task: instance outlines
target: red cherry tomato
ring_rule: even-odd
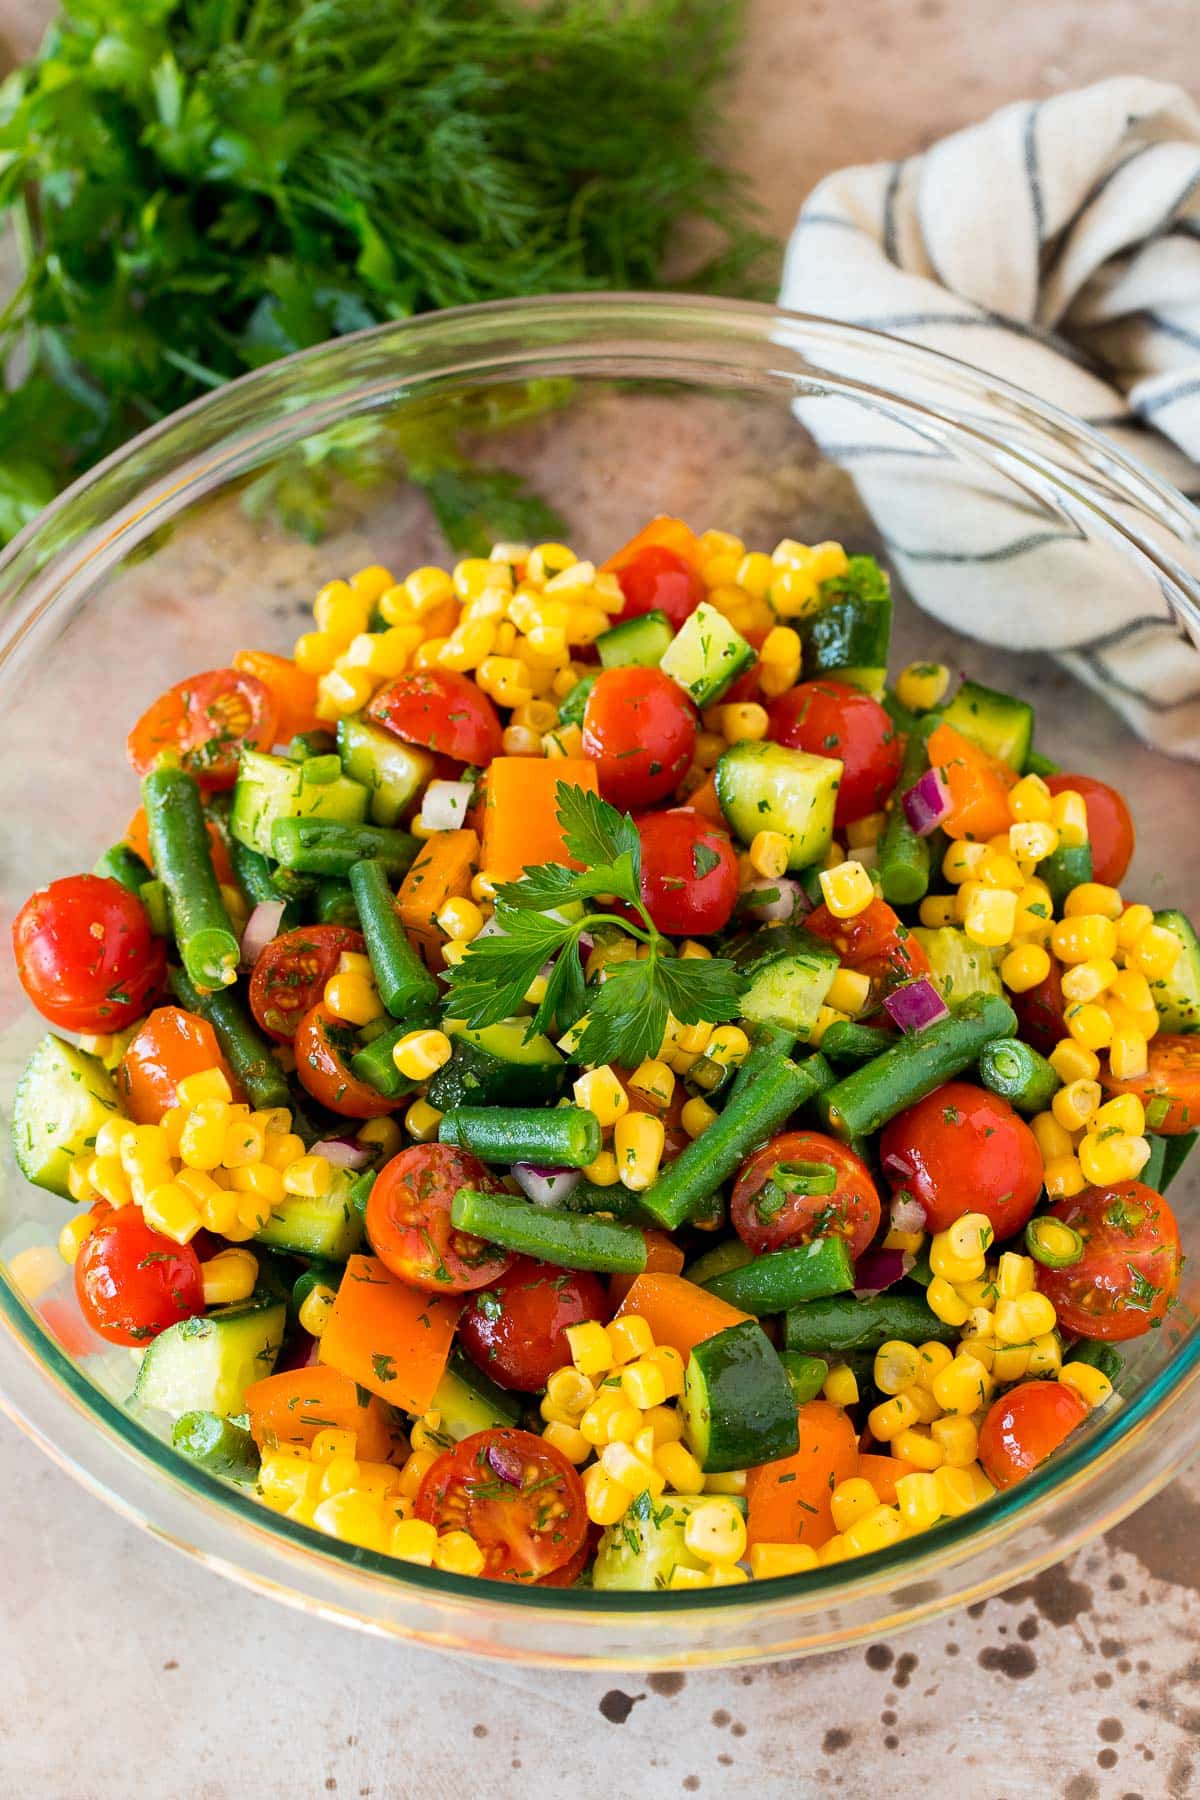
[[[176,1086],[185,1076],[217,1067],[226,1075],[235,1101],[243,1101],[244,1095],[220,1048],[213,1028],[204,1019],[173,1006],[155,1008],[127,1047],[117,1072],[117,1084],[125,1113],[139,1123],[156,1123],[176,1104]]]
[[[182,765],[208,791],[230,788],[236,781],[241,750],[269,751],[275,742],[279,716],[277,701],[263,682],[254,675],[229,668],[201,673],[170,688],[143,714],[127,738],[127,756],[139,779],[151,770],[164,749],[178,753]]]
[[[205,1311],[200,1261],[191,1245],[181,1246],[146,1225],[138,1208],[131,1205],[101,1215],[81,1247],[74,1268],[75,1288],[82,1313],[93,1329],[110,1342],[126,1345],[143,1344],[171,1325]]]
[[[497,1428],[476,1433],[441,1455],[425,1474],[414,1505],[415,1516],[434,1524],[438,1531],[466,1530],[485,1555],[484,1577],[531,1583],[570,1565],[587,1538],[588,1521],[582,1482],[565,1456],[542,1438],[524,1430]]]
[[[1033,1133],[1005,1099],[966,1082],[950,1082],[895,1117],[884,1129],[879,1143],[882,1166],[894,1188],[907,1190],[926,1210],[929,1231],[943,1231],[965,1212],[983,1212],[989,1219],[999,1242],[1025,1227],[1042,1188],[1043,1163]]]
[[[1135,828],[1127,805],[1120,792],[1105,783],[1087,775],[1063,773],[1049,777],[1046,782],[1054,796],[1068,789],[1081,793],[1087,808],[1088,828],[1093,864],[1093,880],[1116,887],[1127,871],[1135,849]]]
[[[302,1016],[320,1001],[327,981],[336,971],[341,953],[362,953],[365,941],[359,932],[338,925],[326,924],[294,929],[270,941],[257,959],[250,981],[249,1000],[253,1015],[260,1028],[279,1041],[291,1041]]]
[[[47,1020],[67,1030],[101,1034],[118,1032],[143,1015],[165,984],[166,956],[164,940],[154,936],[141,901],[113,879],[85,874],[58,879],[34,893],[17,914],[12,927],[12,941],[19,978],[30,1001]]]
[[[293,1045],[297,1063],[296,1074],[301,1084],[318,1103],[345,1117],[362,1120],[382,1116],[403,1104],[403,1099],[389,1100],[368,1084],[353,1076],[348,1063],[358,1047],[357,1030],[337,1019],[321,1004],[316,1004],[304,1015],[296,1029]]]
[[[738,898],[739,880],[737,857],[726,832],[689,809],[644,815],[636,821],[642,849],[641,898],[658,930],[670,936],[699,936],[719,932],[728,923]]]
[[[566,1328],[594,1318],[606,1322],[612,1312],[603,1283],[592,1273],[566,1271],[522,1256],[465,1306],[459,1321],[459,1336],[464,1350],[479,1368],[502,1387],[533,1393],[543,1389],[551,1373],[571,1361]]]
[[[513,1260],[512,1255],[454,1227],[450,1218],[451,1201],[460,1187],[499,1192],[503,1183],[474,1156],[456,1147],[432,1143],[411,1145],[391,1159],[380,1172],[367,1201],[366,1233],[377,1255],[398,1279],[414,1287],[440,1293],[462,1293],[485,1287],[499,1280]]]
[[[616,575],[626,600],[619,619],[624,620],[656,610],[665,613],[674,631],[678,630],[705,597],[705,585],[698,573],[681,555],[662,545],[648,544],[620,569]]]
[[[867,694],[841,681],[825,678],[801,683],[778,698],[769,709],[769,736],[778,743],[844,762],[835,813],[835,828],[840,828],[882,808],[896,784],[902,760],[901,744],[894,725],[882,706]]]
[[[435,668],[406,673],[376,694],[366,709],[367,717],[401,738],[461,762],[484,766],[501,752],[502,727],[495,708],[487,696],[463,674]]]
[[[1019,1035],[1042,1054],[1048,1056],[1067,1035],[1064,1014],[1065,1003],[1062,988],[1060,965],[1052,958],[1049,973],[1040,983],[1022,993],[1008,995],[1018,1019]]]
[[[929,973],[930,966],[924,951],[887,902],[876,898],[861,913],[850,919],[837,919],[822,903],[804,921],[805,930],[833,945],[845,967],[869,975],[878,999],[898,985]]]
[[[1001,1490],[1025,1478],[1036,1466],[1047,1459],[1087,1415],[1087,1405],[1073,1389],[1055,1381],[1028,1381],[1010,1390],[991,1405],[979,1433],[979,1460],[990,1481]]]
[[[781,1134],[746,1159],[740,1170],[731,1196],[730,1219],[738,1235],[757,1255],[810,1241],[815,1236],[837,1233],[848,1240],[852,1258],[857,1259],[872,1241],[881,1219],[879,1194],[861,1157],[835,1140],[818,1132],[796,1131]],[[817,1196],[794,1195],[777,1211],[759,1212],[760,1197],[776,1164],[802,1161],[832,1165],[838,1178],[833,1193]]]
[[[1120,1342],[1146,1333],[1163,1317],[1178,1289],[1182,1259],[1178,1226],[1167,1200],[1144,1184],[1132,1181],[1107,1188],[1088,1188],[1051,1208],[1051,1215],[1076,1229],[1085,1242],[1081,1261],[1064,1268],[1038,1267],[1037,1287],[1053,1302],[1060,1326],[1071,1334]]]
[[[1200,1036],[1160,1033],[1150,1041],[1148,1049],[1148,1070],[1144,1076],[1119,1079],[1112,1076],[1106,1064],[1101,1068],[1100,1082],[1107,1096],[1127,1092],[1136,1093],[1145,1103],[1150,1127],[1156,1135],[1174,1136],[1195,1129],[1200,1122]]]
[[[673,792],[690,765],[697,732],[697,714],[691,701],[671,679],[657,669],[628,666],[602,672],[589,693],[583,719],[583,753],[596,762],[600,793],[605,800],[620,809],[648,807]]]

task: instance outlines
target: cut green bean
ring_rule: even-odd
[[[352,930],[361,929],[359,915],[353,892],[348,882],[338,877],[328,877],[318,880],[315,896],[315,911],[317,920],[321,923],[341,925]]]
[[[782,1351],[779,1357],[792,1388],[794,1400],[798,1406],[820,1396],[830,1366],[824,1358],[793,1351]]]
[[[445,1113],[439,1125],[439,1142],[466,1148],[486,1163],[509,1165],[519,1162],[552,1167],[583,1168],[596,1160],[604,1146],[601,1128],[594,1112],[574,1106],[550,1108],[457,1107]]]
[[[187,975],[198,987],[217,990],[236,982],[241,943],[230,922],[213,867],[211,846],[198,785],[183,768],[160,766],[143,778],[142,791],[155,867],[168,892],[174,934]]]
[[[894,790],[885,828],[879,842],[878,870],[884,898],[893,905],[912,905],[922,899],[928,891],[930,875],[930,849],[928,839],[917,834],[909,823],[902,801],[904,794],[919,781],[928,769],[928,736],[940,721],[940,714],[932,713],[921,718],[908,733],[900,773]]]
[[[419,1084],[415,1079],[402,1075],[394,1063],[393,1052],[395,1045],[416,1028],[416,1022],[410,1020],[387,1028],[356,1052],[351,1059],[351,1071],[358,1080],[365,1082],[387,1098],[395,1099],[415,1090]]]
[[[956,1012],[909,1036],[849,1074],[820,1096],[819,1105],[830,1130],[844,1140],[872,1135],[895,1116],[974,1063],[986,1042],[1015,1033],[1017,1018],[1006,1001],[993,995],[973,995],[963,1001]]]
[[[142,884],[139,895],[148,917],[152,932],[159,937],[171,936],[171,924],[169,900],[165,884],[156,878],[151,878]]]
[[[523,1197],[464,1188],[455,1193],[451,1206],[451,1221],[456,1228],[504,1248],[561,1267],[605,1273],[640,1274],[646,1265],[646,1241],[641,1229],[621,1221],[535,1206]]]
[[[874,1351],[887,1341],[898,1340],[919,1344],[928,1340],[956,1341],[960,1328],[947,1325],[932,1312],[923,1297],[890,1291],[863,1300],[849,1294],[813,1300],[787,1311],[783,1336],[786,1350],[839,1357],[855,1351]]]
[[[815,1051],[797,1063],[798,1068],[812,1079],[815,1095],[819,1095],[835,1084],[840,1077],[821,1051]]]
[[[235,838],[231,838],[229,848],[230,860],[236,881],[247,901],[252,905],[273,901],[285,901],[289,897],[276,885],[268,858]]]
[[[640,1204],[640,1196],[619,1181],[609,1186],[600,1186],[582,1178],[571,1188],[570,1192],[555,1201],[560,1210],[585,1215],[609,1213],[616,1219],[645,1226],[654,1224]]]
[[[365,860],[380,860],[390,878],[402,876],[414,860],[419,847],[417,839],[403,830],[315,818],[277,818],[272,828],[272,851],[284,869],[305,874],[348,878],[355,863]]]
[[[353,863],[348,875],[380,997],[391,1016],[403,1019],[418,1009],[435,1007],[439,997],[438,985],[409,940],[397,912],[386,862],[377,856]]]
[[[736,1169],[750,1149],[773,1135],[796,1109],[817,1090],[813,1075],[787,1058],[779,1056],[763,1068],[752,1084],[733,1092],[725,1108],[701,1136],[690,1143],[642,1196],[642,1205],[657,1224],[671,1231],[681,1226]]]
[[[853,1290],[854,1272],[846,1239],[833,1234],[808,1243],[761,1255],[739,1268],[727,1271],[706,1283],[706,1291],[745,1312],[759,1317],[780,1313],[803,1302]]]
[[[169,985],[183,1008],[204,1018],[211,1024],[229,1064],[256,1108],[293,1107],[292,1099],[286,1078],[267,1039],[259,1032],[236,993],[227,989],[209,993],[198,992],[183,970],[171,968],[168,975]]]
[[[348,1193],[349,1205],[362,1216],[365,1216],[368,1201],[378,1175],[378,1170],[368,1169],[357,1175],[350,1185]]]
[[[259,1453],[249,1430],[231,1420],[207,1411],[192,1411],[177,1417],[172,1428],[172,1446],[189,1460],[210,1472],[240,1483],[254,1482],[259,1468]]]
[[[701,1286],[731,1270],[741,1268],[753,1260],[755,1254],[742,1239],[735,1237],[722,1242],[705,1252],[684,1269],[685,1279]]]
[[[864,1025],[853,1021],[836,1021],[827,1027],[821,1038],[821,1054],[833,1063],[857,1066],[868,1062],[899,1041],[899,1034],[887,1029]]]
[[[728,1097],[730,1102],[754,1084],[764,1069],[771,1067],[778,1057],[790,1057],[796,1043],[796,1035],[774,1025],[762,1024],[754,1028],[750,1050],[736,1072]]]
[[[1046,1109],[1061,1085],[1061,1080],[1047,1059],[1020,1038],[1007,1037],[987,1043],[979,1054],[978,1071],[983,1086],[1007,1100],[1020,1112],[1031,1115]]]
[[[144,884],[152,878],[151,871],[127,843],[121,842],[114,845],[99,858],[92,871],[95,876],[115,880],[130,892],[137,893]]]

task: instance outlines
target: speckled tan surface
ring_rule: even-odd
[[[61,1474],[7,1425],[1,1425],[0,1539],[6,1551],[0,1594],[0,1795],[6,1800],[117,1800],[117,1796],[288,1797],[443,1797],[488,1786],[517,1798],[554,1792],[663,1797],[682,1793],[869,1796],[968,1792],[982,1800],[1157,1800],[1200,1792],[1200,1474],[1193,1471],[1075,1560],[1001,1597],[885,1644],[756,1671],[596,1678],[474,1667],[308,1622],[220,1581],[124,1524]],[[755,0],[738,157],[755,178],[773,228],[783,232],[810,183],[838,163],[907,154],[1003,101],[1127,71],[1172,75],[1200,91],[1195,0],[1052,0],[1001,7],[988,0]],[[0,22],[18,51],[35,44],[45,7],[6,0]]]

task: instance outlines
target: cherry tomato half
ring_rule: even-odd
[[[601,796],[621,809],[648,807],[674,791],[690,764],[697,733],[697,711],[679,686],[658,669],[629,666],[602,671],[588,695],[583,724],[583,753],[596,762]]]
[[[781,696],[768,708],[770,738],[778,743],[844,762],[835,811],[836,830],[882,808],[895,786],[901,766],[902,752],[898,734],[886,711],[871,696],[841,681],[825,678],[801,683]]]
[[[208,791],[233,787],[242,749],[270,751],[276,740],[279,708],[266,684],[252,674],[228,668],[201,673],[168,689],[140,718],[127,737],[127,756],[139,779],[150,771],[163,750],[178,752],[182,766]]]
[[[1055,1381],[1030,1381],[1018,1385],[992,1403],[979,1433],[979,1460],[990,1481],[999,1489],[1010,1487],[1048,1458],[1087,1415],[1087,1405],[1073,1389]]]
[[[1157,1135],[1175,1136],[1200,1126],[1200,1036],[1159,1033],[1148,1045],[1148,1067],[1146,1075],[1121,1079],[1112,1076],[1106,1064],[1101,1068],[1100,1082],[1107,1096],[1130,1091],[1141,1097],[1146,1107],[1148,1128]]]
[[[540,1436],[513,1428],[495,1428],[476,1433],[439,1457],[426,1473],[416,1498],[414,1515],[434,1524],[439,1532],[466,1530],[486,1556],[482,1575],[490,1579],[534,1582],[563,1568],[573,1560],[587,1535],[588,1520],[582,1482],[567,1458]]]
[[[472,1154],[456,1147],[434,1143],[410,1146],[392,1158],[380,1172],[367,1200],[366,1233],[377,1255],[400,1281],[431,1292],[458,1293],[487,1287],[503,1275],[513,1260],[512,1255],[454,1227],[450,1220],[450,1204],[459,1188],[468,1187],[497,1193],[503,1184]]]
[[[1065,1268],[1038,1267],[1037,1286],[1054,1304],[1060,1326],[1073,1334],[1119,1342],[1145,1334],[1163,1317],[1178,1289],[1182,1260],[1178,1226],[1167,1200],[1144,1184],[1132,1181],[1108,1188],[1089,1188],[1054,1205],[1050,1215],[1072,1226],[1085,1240],[1082,1260]]]
[[[665,613],[673,629],[677,631],[705,597],[705,585],[699,574],[683,556],[665,546],[650,544],[634,555],[616,574],[626,601],[619,619],[624,620],[656,610]]]
[[[824,1133],[795,1131],[781,1134],[746,1159],[739,1172],[731,1197],[730,1218],[737,1234],[757,1255],[807,1242],[816,1236],[836,1233],[848,1239],[851,1256],[857,1260],[873,1239],[881,1218],[880,1198],[866,1166],[857,1154]],[[836,1175],[834,1192],[818,1196],[793,1195],[776,1211],[759,1212],[760,1198],[776,1164],[804,1162],[832,1165]]]
[[[571,1361],[566,1328],[595,1318],[605,1323],[612,1312],[603,1283],[594,1274],[563,1270],[523,1256],[516,1259],[502,1276],[493,1280],[465,1306],[459,1321],[459,1338],[466,1353],[479,1368],[502,1387],[535,1393],[544,1388],[551,1373]]]
[[[457,672],[434,668],[406,673],[377,693],[366,709],[367,717],[403,739],[466,764],[486,765],[501,752],[502,726],[492,701],[467,677]]]
[[[337,1019],[321,1004],[316,1004],[304,1015],[296,1029],[293,1045],[296,1058],[296,1074],[301,1084],[316,1101],[339,1115],[360,1120],[382,1116],[403,1104],[403,1098],[389,1100],[368,1084],[357,1079],[349,1069],[349,1060],[358,1048],[358,1035],[354,1028]]]
[[[117,1086],[126,1114],[139,1123],[157,1123],[176,1103],[176,1084],[187,1075],[217,1067],[224,1073],[236,1101],[244,1099],[242,1089],[224,1057],[212,1027],[203,1019],[172,1005],[155,1009],[128,1045],[117,1071]]]
[[[181,1246],[146,1225],[138,1208],[131,1205],[102,1215],[82,1244],[74,1266],[75,1288],[82,1313],[93,1329],[110,1342],[126,1345],[144,1344],[171,1325],[205,1311],[200,1261],[191,1245]]]
[[[1045,978],[1030,990],[1008,996],[1017,1016],[1020,1036],[1042,1054],[1048,1056],[1067,1035],[1064,1014],[1065,1003],[1062,989],[1061,966],[1052,958],[1049,971]]]
[[[896,986],[928,973],[930,966],[924,951],[887,902],[876,898],[858,915],[848,919],[838,919],[822,903],[804,921],[805,930],[834,946],[844,966],[868,976],[876,990],[875,998],[879,999]]]
[[[727,833],[688,808],[645,815],[637,820],[642,856],[640,896],[658,930],[672,936],[700,936],[721,931],[731,917],[739,892],[738,861]]]
[[[882,1166],[894,1188],[907,1190],[926,1210],[929,1231],[943,1231],[965,1212],[981,1212],[990,1219],[997,1240],[1003,1241],[1025,1227],[1042,1188],[1043,1162],[1033,1133],[1005,1099],[966,1082],[950,1082],[893,1118],[879,1140]]]
[[[1135,829],[1129,809],[1122,795],[1109,785],[1088,775],[1064,773],[1047,777],[1047,785],[1054,796],[1068,789],[1080,793],[1086,804],[1094,881],[1117,886],[1129,868],[1135,846]]]
[[[360,932],[341,926],[328,924],[294,929],[270,941],[256,960],[249,986],[249,1005],[260,1028],[279,1041],[291,1041],[303,1015],[320,1001],[327,981],[336,971],[341,953],[362,953],[365,942]]]
[[[113,879],[86,874],[58,879],[34,893],[17,914],[11,929],[14,955],[22,987],[37,1010],[52,1023],[68,1030],[99,1034],[117,1032],[141,1017],[164,986],[166,963],[165,941],[153,935],[141,900]]]

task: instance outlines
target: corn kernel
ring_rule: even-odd
[[[604,1326],[595,1320],[566,1327],[565,1335],[574,1367],[583,1375],[605,1375],[613,1365],[613,1358],[611,1342]]]
[[[751,1547],[749,1555],[752,1576],[757,1580],[765,1580],[808,1572],[820,1566],[818,1555],[811,1545],[758,1542]]]
[[[942,873],[946,880],[956,886],[976,877],[980,866],[987,853],[987,846],[964,839],[951,841],[943,857]]]
[[[687,1548],[704,1562],[712,1564],[736,1563],[746,1550],[746,1526],[741,1514],[734,1506],[715,1500],[700,1505],[691,1510],[686,1521],[684,1537]]]
[[[375,690],[376,682],[372,675],[360,668],[347,667],[334,669],[318,678],[316,713],[318,718],[330,722],[361,710],[371,698]]]
[[[1077,1392],[1090,1409],[1102,1406],[1111,1398],[1114,1390],[1111,1380],[1098,1368],[1081,1362],[1068,1362],[1061,1367],[1058,1376],[1059,1382]]]
[[[889,1449],[892,1454],[926,1472],[931,1472],[943,1464],[944,1452],[940,1444],[932,1438],[929,1431],[911,1427],[899,1433],[891,1442]]]
[[[1168,928],[1153,924],[1144,929],[1127,952],[1127,962],[1151,981],[1164,981],[1172,975],[1182,949],[1179,940]]]
[[[1088,842],[1088,826],[1086,802],[1077,791],[1067,789],[1054,796],[1051,805],[1051,819],[1058,830],[1061,843],[1070,846],[1078,846]]]
[[[650,1409],[643,1417],[643,1432],[650,1431],[653,1446],[655,1450],[668,1443],[675,1443],[681,1441],[683,1434],[683,1424],[679,1410],[669,1405]]]
[[[945,664],[934,662],[915,662],[905,667],[896,678],[896,694],[902,706],[914,712],[926,712],[938,707],[948,691],[950,680],[950,670]]]
[[[405,1116],[405,1129],[414,1142],[425,1143],[433,1141],[438,1134],[442,1113],[432,1106],[423,1098],[417,1098],[407,1110]]]
[[[435,1527],[431,1522],[406,1517],[392,1527],[388,1541],[388,1551],[394,1558],[428,1567],[432,1566],[438,1535]]]
[[[1006,847],[1002,852],[989,843],[978,867],[977,878],[986,888],[1010,891],[1015,896],[1023,887],[1025,878],[1020,865]],[[1017,831],[1038,831],[1042,827],[1012,827]]]
[[[666,1382],[661,1368],[651,1361],[639,1361],[625,1366],[621,1378],[622,1392],[634,1407],[644,1410],[663,1404],[667,1398]]]
[[[202,1222],[199,1210],[186,1190],[171,1180],[152,1188],[142,1203],[142,1213],[147,1225],[180,1245],[187,1244],[201,1228]]]
[[[943,1465],[935,1474],[934,1478],[937,1483],[942,1515],[946,1517],[957,1517],[972,1509],[976,1502],[976,1488],[969,1469]]]
[[[930,1266],[934,1276],[943,1279],[955,1286],[982,1277],[986,1258],[982,1249],[977,1249],[973,1254],[965,1256],[957,1255],[951,1245],[949,1232],[942,1232],[934,1235],[930,1241]]]
[[[309,1154],[296,1160],[283,1170],[283,1185],[286,1193],[305,1198],[321,1198],[329,1192],[332,1184],[332,1166],[324,1156]]]
[[[871,985],[869,977],[860,971],[839,967],[827,992],[826,1001],[828,1006],[850,1017],[854,1017],[862,1012],[870,997]]]
[[[1088,1184],[1082,1172],[1078,1159],[1071,1154],[1055,1157],[1046,1162],[1044,1170],[1044,1182],[1048,1196],[1053,1199],[1069,1198],[1081,1192]]]
[[[1142,1032],[1132,1029],[1121,1028],[1114,1031],[1109,1048],[1109,1064],[1112,1075],[1119,1080],[1135,1079],[1148,1074],[1148,1043]]]
[[[657,1059],[645,1059],[628,1079],[629,1087],[656,1105],[666,1108],[673,1098],[676,1077],[665,1061]]]
[[[830,869],[820,871],[819,880],[824,900],[829,912],[836,918],[845,919],[857,916],[875,899],[874,888],[868,873],[860,861],[847,860]]]
[[[1058,831],[1049,821],[1030,820],[1016,822],[1008,829],[1008,843],[1012,856],[1023,862],[1035,863],[1053,855],[1058,846]]]
[[[817,1551],[819,1565],[825,1567],[846,1560],[849,1553],[846,1546],[846,1542],[843,1534],[834,1534]]]
[[[878,1494],[870,1482],[864,1477],[851,1477],[844,1480],[833,1488],[830,1498],[830,1509],[838,1532],[844,1532],[859,1519],[875,1511],[879,1504]]]
[[[918,1414],[913,1401],[908,1393],[902,1393],[891,1397],[871,1410],[867,1422],[872,1435],[881,1441],[888,1442],[902,1431],[918,1422]]]
[[[665,1145],[665,1127],[661,1118],[647,1113],[636,1113],[629,1111],[617,1119],[614,1131],[614,1149],[621,1183],[630,1191],[641,1192],[649,1188],[656,1179]]]
[[[941,1517],[941,1495],[933,1473],[924,1472],[900,1476],[896,1482],[896,1498],[899,1515],[906,1529],[911,1532],[920,1532],[933,1526]]]
[[[605,1064],[588,1071],[577,1079],[573,1085],[573,1094],[576,1104],[593,1113],[604,1130],[612,1127],[629,1112],[629,1098],[610,1065]]]
[[[222,1167],[231,1170],[263,1161],[266,1133],[262,1126],[250,1118],[233,1116],[226,1126],[222,1151]]]
[[[918,1346],[919,1365],[917,1383],[922,1390],[929,1390],[935,1376],[953,1360],[953,1354],[947,1345],[934,1338]]]
[[[95,1221],[88,1213],[79,1213],[68,1220],[60,1229],[57,1240],[58,1253],[64,1263],[73,1266],[77,1259],[83,1244],[94,1228]]]
[[[963,912],[963,927],[966,937],[985,947],[998,947],[1011,941],[1016,921],[1016,893],[1002,888],[982,888],[969,896]]]
[[[899,1340],[890,1340],[879,1347],[875,1355],[873,1372],[875,1384],[883,1393],[892,1396],[905,1392],[917,1382],[921,1368],[920,1354],[912,1344]]]
[[[1137,1178],[1152,1154],[1150,1143],[1144,1136],[1120,1133],[1110,1136],[1089,1134],[1080,1141],[1077,1153],[1081,1171],[1086,1181],[1093,1186],[1106,1187]]]
[[[972,1414],[989,1400],[992,1386],[991,1376],[984,1364],[973,1352],[960,1351],[949,1366],[936,1376],[932,1385],[933,1395],[946,1413]]]
[[[1120,947],[1126,950],[1131,948],[1145,929],[1154,924],[1154,912],[1148,905],[1137,903],[1125,907],[1120,914],[1117,923],[1117,940]]]
[[[1032,1258],[1009,1250],[1001,1254],[998,1261],[996,1282],[999,1298],[1014,1299],[1033,1290],[1036,1283],[1036,1266]]]
[[[313,1337],[319,1339],[323,1334],[336,1298],[335,1291],[325,1283],[317,1282],[307,1293],[298,1311],[298,1321],[302,1329]]]
[[[1054,953],[1062,963],[1075,964],[1100,959],[1112,959],[1117,946],[1115,924],[1102,914],[1080,914],[1063,919],[1053,926],[1051,942]]]
[[[931,1440],[941,1449],[944,1466],[967,1467],[975,1460],[978,1452],[978,1428],[972,1418],[961,1414],[952,1414],[932,1422],[929,1427]]]
[[[1050,973],[1050,956],[1044,948],[1035,944],[1022,944],[1008,952],[999,966],[1002,981],[1013,992],[1024,993],[1039,985]]]
[[[279,1132],[268,1130],[265,1136],[263,1160],[269,1166],[278,1170],[284,1170],[302,1158],[305,1153],[303,1141],[298,1135],[289,1131]]]
[[[843,1534],[847,1552],[851,1555],[860,1555],[886,1548],[899,1541],[904,1533],[904,1523],[898,1511],[891,1506],[881,1505],[861,1519]]]
[[[230,1249],[218,1253],[201,1266],[204,1304],[209,1307],[230,1304],[247,1299],[254,1291],[258,1276],[258,1260],[251,1252],[240,1249]]]
[[[582,1172],[584,1176],[593,1186],[608,1187],[616,1185],[620,1179],[619,1168],[616,1157],[611,1149],[604,1149],[591,1164],[585,1166]]]
[[[181,1078],[176,1085],[176,1101],[178,1105],[188,1109],[210,1101],[230,1103],[233,1098],[232,1090],[224,1071],[217,1066],[206,1070],[194,1072]]]
[[[621,1366],[650,1355],[655,1349],[653,1333],[648,1321],[637,1313],[614,1318],[605,1328],[610,1352],[610,1366]]]
[[[954,895],[934,895],[922,900],[918,910],[921,924],[928,928],[936,929],[955,924],[957,920],[957,907]]]
[[[1068,1007],[1065,1017],[1068,1032],[1076,1042],[1093,1051],[1105,1048],[1110,1044],[1113,1031],[1111,1017],[1105,1008],[1095,1003],[1077,1003]]]
[[[398,1152],[402,1145],[402,1134],[395,1120],[387,1115],[365,1122],[355,1134],[359,1143],[379,1152],[388,1159]]]
[[[1101,1104],[1102,1092],[1099,1082],[1077,1078],[1055,1092],[1051,1104],[1051,1109],[1054,1119],[1068,1132],[1073,1132],[1086,1125]]]
[[[392,1051],[393,1062],[400,1073],[408,1079],[419,1081],[427,1080],[451,1059],[452,1045],[447,1035],[439,1030],[429,1029],[409,1032],[397,1042]]]
[[[790,855],[790,842],[781,832],[765,829],[757,832],[751,840],[749,851],[750,862],[755,872],[765,878],[776,879],[786,874]]]
[[[704,1491],[704,1474],[694,1455],[678,1440],[657,1445],[653,1453],[654,1464],[672,1492],[688,1495],[698,1495]]]
[[[1054,1048],[1048,1059],[1055,1072],[1066,1085],[1078,1080],[1095,1081],[1100,1071],[1100,1061],[1095,1052],[1072,1038],[1062,1039]]]
[[[995,1314],[995,1328],[997,1339],[1005,1344],[1025,1344],[1053,1330],[1056,1324],[1056,1316],[1052,1302],[1040,1292],[1029,1291],[1012,1300],[1001,1298],[997,1303]]]
[[[596,1525],[614,1525],[624,1514],[634,1497],[628,1489],[614,1480],[602,1464],[598,1463],[585,1471],[583,1478],[586,1505],[589,1519]]]
[[[1052,794],[1043,778],[1035,774],[1025,775],[1009,792],[1008,800],[1011,817],[1017,821],[1049,822],[1052,815]]]
[[[822,1386],[823,1396],[833,1404],[846,1407],[856,1404],[859,1398],[859,1388],[853,1371],[847,1364],[834,1364],[829,1369]]]
[[[931,1311],[944,1323],[953,1327],[960,1327],[966,1323],[970,1309],[957,1293],[949,1280],[935,1275],[926,1290],[926,1299]]]
[[[368,1025],[383,1015],[384,1007],[374,982],[356,973],[336,973],[326,982],[323,992],[324,1005],[339,1019],[356,1026]]]
[[[338,639],[325,632],[315,631],[300,636],[294,644],[293,655],[296,665],[302,672],[312,675],[323,676],[331,672],[342,647]]]
[[[750,1045],[747,1033],[735,1024],[719,1025],[712,1031],[704,1052],[707,1058],[725,1068],[740,1066],[749,1053]]]

